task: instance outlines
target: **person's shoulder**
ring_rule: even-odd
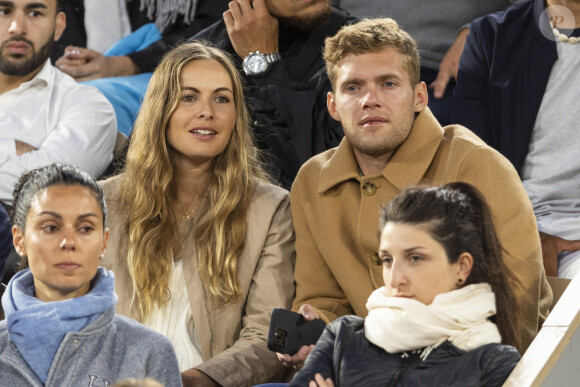
[[[123,361],[129,366],[136,369],[140,367],[144,367],[146,374],[154,378],[158,371],[163,371],[158,376],[164,375],[167,377],[166,373],[174,370],[178,374],[178,366],[175,351],[173,346],[169,339],[160,333],[153,330],[130,318],[116,314],[113,316],[113,323],[115,335],[113,344],[115,348],[119,348],[122,353]]]
[[[260,181],[256,183],[251,205],[247,216],[251,223],[255,223],[262,224],[265,228],[265,224],[269,224],[273,216],[279,211],[287,211],[289,207],[289,194],[287,190],[283,188],[267,182]]]
[[[54,77],[55,85],[60,89],[65,91],[69,93],[82,93],[93,94],[103,96],[97,88],[81,82],[77,82],[74,78],[58,69],[54,65],[50,64],[49,66]]]
[[[496,33],[500,34],[504,29],[520,28],[521,24],[525,22],[524,17],[528,14],[533,11],[536,0],[530,0],[516,3],[506,9],[488,14],[475,19],[470,26],[470,32],[478,33],[480,30],[484,33]]]
[[[313,180],[317,181],[323,168],[336,152],[337,147],[326,150],[312,157],[303,164],[298,172],[295,180],[293,186],[299,186],[303,184],[310,185]]]
[[[443,127],[444,133],[442,145],[447,144],[452,148],[452,151],[458,151],[460,150],[467,153],[475,149],[478,149],[490,152],[500,154],[488,145],[479,137],[469,129],[461,125],[456,124]]]
[[[105,180],[98,181],[98,184],[102,187],[104,195],[105,200],[107,205],[107,217],[108,215],[107,223],[113,222],[115,218],[115,220],[124,213],[120,205],[122,198],[123,189],[123,185],[125,180],[125,174],[121,172],[121,174],[110,177]]]
[[[477,348],[472,351],[468,352],[479,359],[478,363],[482,366],[484,371],[492,374],[491,377],[499,377],[503,380],[508,376],[519,361],[521,356],[516,348],[512,346],[498,343],[490,343]]]
[[[98,182],[103,189],[106,199],[109,200],[113,198],[117,198],[121,192],[120,188],[123,183],[126,175],[122,173],[117,175],[110,177],[105,180],[102,180]]]
[[[77,81],[69,75],[64,73],[54,66],[50,65],[53,76],[54,86],[54,94],[57,98],[61,98],[68,103],[68,106],[77,106],[81,104],[88,107],[94,106],[96,109],[97,105],[102,112],[114,113],[113,107],[109,101],[101,91],[95,86]]]
[[[468,150],[472,150],[476,149],[482,153],[486,153],[495,158],[505,159],[505,157],[498,151],[489,145],[470,129],[460,125],[449,125],[444,128],[445,135],[444,136],[445,141],[449,141],[456,144],[460,144]]]
[[[254,194],[254,200],[257,201],[265,200],[269,201],[278,202],[282,201],[287,198],[289,194],[287,190],[277,185],[268,182],[262,181],[257,181]]]
[[[504,358],[508,358],[519,359],[521,356],[516,348],[510,345],[503,344],[499,343],[491,343],[482,346],[476,349],[477,350],[490,356],[500,356]]]
[[[454,124],[443,127],[444,133],[443,142],[452,142],[463,143],[467,146],[476,147],[485,147],[488,145],[473,132],[469,129],[464,126],[458,124]]]
[[[128,317],[117,314],[116,313],[113,319],[113,323],[116,328],[117,337],[136,346],[138,346],[140,342],[142,347],[150,347],[159,349],[159,346],[167,346],[172,347],[172,345],[168,339],[163,335]]]
[[[474,163],[484,165],[488,168],[498,168],[507,169],[515,171],[513,166],[506,157],[486,143],[474,133],[466,127],[459,125],[450,125],[443,128],[444,136],[442,142],[441,147],[449,147],[449,160],[456,160],[471,161],[470,165]]]
[[[329,327],[331,327],[334,329],[346,329],[356,331],[363,329],[364,325],[364,318],[354,315],[345,315],[340,317],[329,323]]]

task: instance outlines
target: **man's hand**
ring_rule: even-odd
[[[93,79],[120,76],[125,76],[137,74],[141,71],[128,56],[114,56],[108,57],[94,50],[72,46],[67,46],[63,56],[57,60],[55,64],[57,68],[73,77],[78,81],[83,81]]]
[[[190,369],[181,373],[182,381],[184,387],[216,387],[218,384],[212,379],[203,372],[196,369]]]
[[[334,384],[331,378],[324,379],[324,378],[320,373],[316,373],[318,374],[315,374],[315,379],[314,381],[310,381],[309,386],[310,387],[334,387]]]
[[[465,44],[466,38],[469,32],[468,27],[459,32],[454,42],[445,55],[439,66],[439,71],[436,79],[428,86],[434,90],[434,97],[439,98],[443,97],[446,88],[451,78],[457,79],[458,67],[460,58]]]
[[[297,353],[292,356],[288,355],[289,354],[276,353],[278,358],[283,364],[283,365],[288,368],[292,367],[299,371],[303,366],[307,356],[315,348],[314,344],[309,346],[302,346]],[[305,320],[310,321],[320,317],[314,308],[308,304],[305,304],[300,307],[299,311],[303,316]]]
[[[37,148],[25,142],[20,141],[18,140],[14,140],[15,142],[16,151],[16,155],[20,156],[20,155],[37,150]]]
[[[542,248],[542,252],[545,271],[547,276],[558,277],[558,263],[557,258],[559,253],[565,251],[574,252],[580,250],[580,240],[568,240],[555,236],[540,232],[540,237]]]
[[[278,52],[278,20],[269,13],[264,0],[234,0],[229,3],[229,9],[223,13],[223,17],[229,37],[235,51],[242,59],[248,56],[252,52],[258,51],[261,53],[268,54]]]

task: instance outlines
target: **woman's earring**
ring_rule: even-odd
[[[460,287],[463,283],[463,279],[461,278],[460,277],[457,281],[457,286]]]

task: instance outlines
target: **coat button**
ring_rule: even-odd
[[[79,339],[74,339],[73,342],[76,346],[77,345],[79,344]]]
[[[370,182],[365,182],[363,185],[363,191],[365,195],[370,196],[374,195],[376,191],[376,185]]]

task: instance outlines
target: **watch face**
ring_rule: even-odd
[[[266,69],[268,64],[264,55],[260,54],[253,53],[244,60],[244,69],[246,73],[251,75],[263,73]]]

